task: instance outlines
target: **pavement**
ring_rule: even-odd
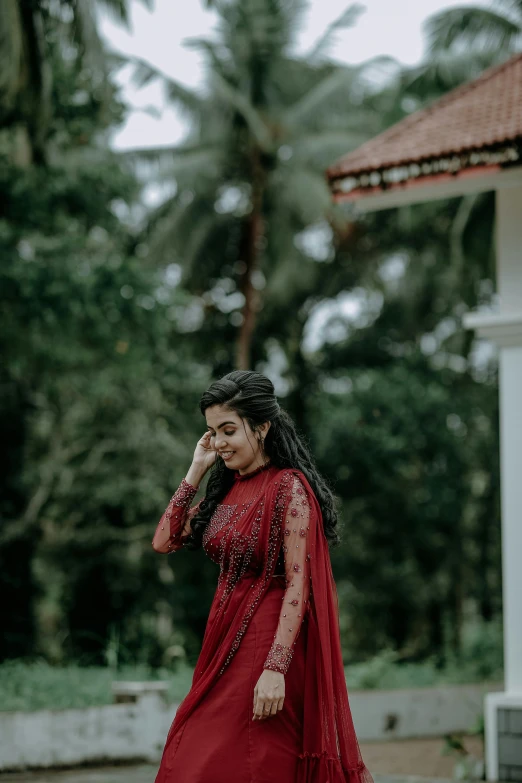
[[[157,766],[145,765],[130,766],[124,765],[117,766],[82,769],[37,771],[20,773],[6,773],[0,774],[0,783],[153,783],[157,770]]]
[[[146,765],[130,766],[121,765],[116,767],[107,767],[56,771],[56,770],[0,774],[0,783],[154,783],[157,766]],[[451,783],[448,779],[438,779],[414,776],[388,776],[374,775],[375,783]]]

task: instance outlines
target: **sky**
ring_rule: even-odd
[[[138,0],[131,0],[131,30],[126,29],[106,16],[100,18],[101,32],[112,50],[146,60],[158,69],[187,86],[198,89],[203,83],[203,64],[198,53],[183,44],[186,39],[212,36],[216,16],[204,8],[204,0],[156,0],[152,13]],[[447,0],[367,0],[361,3],[365,8],[354,28],[338,32],[329,54],[336,60],[353,65],[381,55],[391,56],[403,64],[412,66],[421,60],[425,51],[425,41],[422,29],[423,21],[432,13],[458,4]],[[133,109],[124,126],[115,132],[111,142],[114,148],[123,149],[176,144],[182,140],[187,130],[183,117],[165,104],[161,88],[156,82],[138,91],[131,81],[129,68],[123,68],[118,78],[124,99]],[[304,349],[315,350],[326,340],[335,341],[343,336],[342,324],[329,324],[332,315],[338,315],[355,325],[364,313],[369,317],[378,310],[380,302],[365,301],[365,291],[342,292],[334,301],[320,304],[309,320]],[[297,52],[303,54],[310,50],[326,29],[351,3],[346,0],[309,0],[309,9],[296,41]],[[458,6],[476,5],[478,0],[459,0]],[[271,362],[273,376],[278,374],[276,357]],[[150,197],[153,201],[158,195],[151,191]],[[148,110],[154,109],[154,117]]]
[[[131,29],[127,30],[104,15],[100,20],[102,34],[111,49],[129,55],[140,57],[183,84],[197,89],[202,84],[203,68],[200,55],[184,45],[184,40],[195,37],[212,37],[215,14],[205,9],[203,0],[154,0],[154,11],[150,11],[138,0],[131,0]],[[360,3],[365,9],[354,28],[338,32],[330,53],[333,59],[350,64],[357,64],[379,55],[390,55],[403,64],[413,65],[421,60],[424,52],[423,21],[433,13],[457,4],[448,0],[368,0]],[[157,83],[138,91],[131,82],[129,69],[123,69],[118,79],[123,91],[123,98],[134,108],[124,126],[114,133],[112,145],[119,149],[176,144],[183,138],[186,128],[183,118],[171,108],[165,106],[161,89]],[[309,8],[297,40],[297,51],[303,53],[310,49],[324,31],[351,3],[346,0],[309,0]],[[458,6],[476,5],[478,0],[459,0]],[[157,117],[146,112],[151,107]]]

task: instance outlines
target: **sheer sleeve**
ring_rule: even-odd
[[[285,567],[286,586],[277,628],[272,645],[263,668],[286,673],[290,664],[303,619],[308,609],[311,590],[311,582],[309,538],[310,507],[305,489],[300,479],[294,475],[291,493],[284,520],[283,550]]]
[[[161,553],[168,553],[176,551],[182,548],[184,539],[191,533],[190,521],[197,511],[200,503],[191,508],[190,505],[197,492],[197,488],[188,483],[184,478],[179,487],[171,499],[157,526],[152,542],[154,550]]]

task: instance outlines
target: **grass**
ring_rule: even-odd
[[[144,666],[128,666],[115,670],[108,667],[83,667],[73,664],[56,668],[43,661],[27,662],[22,660],[6,661],[0,665],[0,703],[2,711],[78,708],[112,703],[111,683],[115,680],[147,681],[152,680],[165,680],[169,682],[168,696],[170,701],[180,701],[190,689],[194,669],[182,664],[175,673],[170,670],[152,670]]]
[[[58,667],[52,666],[43,660],[30,661],[17,660],[0,663],[0,709],[4,711],[77,708],[112,703],[111,683],[115,680],[166,680],[169,684],[168,697],[171,702],[181,701],[189,690],[192,682],[193,668],[182,662],[177,663],[176,669],[162,669],[152,670],[144,665],[131,665],[99,667],[87,667],[74,664]],[[502,663],[502,629],[499,621],[486,624],[468,623],[463,634],[462,649],[458,658],[448,653],[446,666],[441,670],[433,658],[417,663],[399,663],[395,652],[387,649],[366,662],[345,667],[346,680],[349,689],[386,689],[424,687],[456,684],[477,683],[486,681],[501,682],[503,678]]]
[[[411,663],[398,663],[398,654],[391,650],[385,650],[366,662],[349,666],[345,670],[348,687],[362,689],[390,689],[478,683],[486,681],[499,682],[503,681],[503,644],[502,626],[500,620],[487,623],[473,621],[467,623],[463,630],[461,653],[457,656],[447,649],[445,666],[441,669],[435,658],[429,658],[421,662]]]

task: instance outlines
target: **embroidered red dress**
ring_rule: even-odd
[[[361,757],[351,717],[340,646],[337,596],[319,504],[303,472],[269,465],[242,476],[235,474],[234,483],[212,517],[203,535],[204,552],[220,566],[220,573],[190,691],[179,706],[168,735],[155,783],[374,783]],[[183,480],[160,520],[156,534],[168,530],[168,551],[181,550],[183,538],[190,533],[190,521],[198,506],[190,507],[197,490]],[[285,674],[285,699],[282,711],[263,720],[252,720],[255,685],[265,667]]]

